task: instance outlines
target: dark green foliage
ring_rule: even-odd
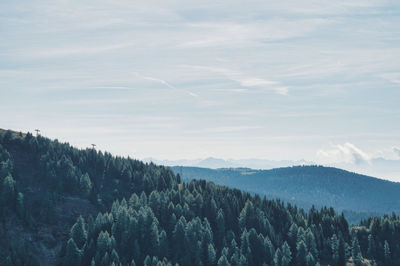
[[[114,200],[130,195],[134,192],[142,192],[144,188],[144,176],[149,182],[148,190],[152,191],[158,188],[163,189],[170,189],[177,185],[176,177],[169,169],[151,164],[145,164],[136,160],[115,157],[108,153],[98,152],[92,149],[80,150],[74,148],[69,145],[38,136],[34,137],[30,134],[18,134],[0,129],[0,218],[4,218],[2,231],[7,233],[0,241],[0,262],[7,258],[7,248],[10,244],[6,237],[16,238],[13,232],[16,224],[23,227],[25,232],[43,245],[48,246],[46,238],[41,238],[39,228],[48,228],[49,234],[50,248],[55,248],[54,236],[58,242],[69,240],[62,237],[68,234],[67,227],[71,227],[74,221],[80,214],[86,217],[99,211],[109,209]],[[28,243],[29,249],[42,263],[47,264],[55,260],[55,250],[49,251],[49,256],[44,249],[37,250],[36,246],[40,243]],[[82,240],[74,236],[75,243],[79,249],[89,249],[82,246]],[[83,258],[84,264],[90,264],[92,260]],[[61,249],[61,256],[65,256],[67,250]],[[58,232],[61,227],[63,232]],[[160,177],[162,182],[158,184]],[[29,237],[25,235],[20,238]],[[111,250],[108,256],[112,255]]]
[[[66,254],[64,260],[64,265],[79,265],[80,263],[81,256],[81,252],[72,238],[70,238],[67,243],[66,252]]]
[[[296,264],[299,265],[306,265],[307,255],[307,247],[304,241],[302,240],[301,240],[297,243],[296,258]]]
[[[86,242],[87,238],[87,233],[85,229],[84,219],[80,216],[77,221],[73,226],[71,229],[70,236],[74,241],[78,248],[82,249],[85,242]]]
[[[89,194],[92,188],[92,183],[90,179],[88,174],[86,173],[81,176],[79,181],[80,189],[83,194]]]
[[[297,166],[267,170],[259,170],[244,168],[231,169],[233,168],[212,169],[193,167],[172,167],[175,173],[182,173],[182,177],[184,181],[189,181],[193,179],[202,179],[213,182],[217,184],[239,189],[253,193],[257,193],[270,198],[279,198],[307,209],[314,205],[319,207],[328,206],[332,206],[338,211],[345,211],[346,216],[352,223],[356,222],[358,224],[361,219],[393,212],[391,211],[400,212],[400,201],[398,196],[400,193],[400,183],[392,182],[350,172],[335,168],[319,166]]]
[[[16,183],[12,176],[11,175],[7,175],[3,180],[2,184],[1,197],[2,205],[5,206],[11,206],[13,207],[15,203],[16,193],[16,189],[15,187]]]
[[[231,266],[231,265],[228,261],[228,260],[225,255],[222,255],[218,261],[217,265],[220,266]]]
[[[274,256],[273,265],[279,266],[277,265],[282,265],[282,254],[280,248],[278,248],[275,253]]]
[[[391,256],[390,247],[387,241],[385,241],[384,246],[384,259],[385,265],[392,265],[392,261]]]
[[[25,217],[25,210],[24,197],[22,193],[20,191],[17,196],[16,203],[16,209],[17,213],[21,219],[24,219]]]
[[[378,265],[400,265],[400,219],[395,215],[365,220],[358,226],[350,227],[342,214],[338,214],[331,208],[311,208],[308,212],[293,205],[232,189],[201,180],[182,183],[169,169],[133,160],[116,157],[90,149],[78,150],[68,145],[28,134],[21,136],[0,132],[0,156],[1,162],[0,181],[3,227],[18,224],[19,228],[27,228],[35,233],[35,228],[62,228],[65,222],[71,230],[54,233],[57,243],[64,242],[63,247],[55,260],[60,265],[175,265],[279,265],[343,265],[351,260],[357,265],[365,263],[364,256]],[[12,244],[1,240],[0,261],[13,265],[34,265],[39,260],[43,265],[52,264],[34,252],[38,250],[34,244],[17,241]],[[24,246],[19,250],[16,246]]]
[[[332,260],[332,264],[336,266],[337,265],[339,265],[339,241],[336,235],[337,234],[334,234],[331,239],[331,244]]]
[[[282,266],[286,266],[290,264],[292,260],[292,256],[289,245],[288,246],[286,240],[282,246],[282,261],[281,259]]]
[[[208,245],[207,254],[207,258],[206,263],[209,265],[214,265],[216,261],[216,253],[214,248],[212,244],[210,244]]]
[[[318,262],[324,264],[333,262],[333,256],[320,258],[318,243],[324,243],[323,227],[313,222],[328,221],[329,228],[325,233],[329,236],[328,243],[338,235],[346,235],[346,239],[350,237],[347,224],[330,209],[313,210],[313,219],[310,224],[306,223],[307,215],[303,210],[299,210],[290,206],[286,208],[282,203],[253,197],[248,194],[202,182],[193,181],[180,187],[159,191],[152,191],[150,196],[133,194],[128,201],[123,199],[113,203],[110,212],[99,214],[92,224],[88,223],[77,228],[87,228],[88,236],[83,246],[90,246],[90,243],[95,243],[95,253],[88,254],[91,249],[84,249],[82,257],[91,257],[85,261],[93,261],[97,264],[105,262],[112,263],[112,253],[122,265],[127,265],[133,261],[142,262],[146,265],[152,265],[156,258],[166,258],[166,263],[185,265],[301,265],[314,265]],[[226,223],[222,212],[236,213],[238,219],[232,219],[232,223]],[[203,205],[199,206],[193,203],[200,192],[203,198]],[[208,208],[215,204],[216,214]],[[336,237],[338,255],[340,242]],[[83,220],[79,218],[74,228]],[[331,243],[327,248],[331,251]]]
[[[359,243],[357,237],[354,237],[352,241],[352,258],[355,265],[358,266],[362,264],[363,259]]]

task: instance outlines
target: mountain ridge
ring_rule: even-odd
[[[201,180],[192,180],[185,182],[169,168],[113,155],[93,149],[76,149],[68,144],[38,136],[7,131],[0,131],[0,255],[0,263],[7,265],[56,265],[62,266],[107,265],[126,266],[141,265],[149,266],[196,265],[200,266],[243,265],[253,266],[264,265],[362,265],[399,265],[400,261],[400,218],[396,215],[369,218],[354,226],[350,225],[343,214],[326,207],[305,210],[292,204]],[[241,168],[234,171],[247,178],[258,174],[250,169]]]
[[[177,166],[170,168],[176,173],[181,174],[184,180],[189,180],[195,178],[203,179],[214,182],[217,184],[236,188],[266,196],[270,198],[279,198],[294,203],[303,203],[299,205],[303,207],[320,206],[331,206],[339,210],[365,211],[383,213],[400,212],[400,183],[360,174],[337,168],[321,166],[297,166],[278,168],[267,170],[260,170],[244,168],[227,168],[213,169],[193,167],[183,167]]]

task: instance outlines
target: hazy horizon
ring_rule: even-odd
[[[214,157],[239,159],[254,158],[273,160],[304,160],[326,165],[347,164],[358,168],[371,165],[379,158],[400,168],[400,36],[398,26],[400,22],[400,3],[389,1],[336,0],[327,2],[306,0],[283,2],[269,1],[231,2],[228,10],[222,1],[191,1],[190,6],[178,1],[153,1],[143,2],[99,0],[95,5],[90,1],[58,1],[38,0],[27,3],[6,0],[0,3],[0,32],[2,39],[0,46],[0,127],[31,132],[39,127],[44,135],[66,141],[80,148],[96,143],[101,150],[142,159],[150,157],[173,160]]]
[[[0,218],[1,222],[0,265],[201,265],[206,266],[229,265],[400,265],[400,1],[390,0],[229,0],[146,0],[0,0]]]

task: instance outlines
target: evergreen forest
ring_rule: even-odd
[[[92,149],[77,149],[68,144],[27,133],[0,130],[0,236],[0,265],[155,265],[233,265],[400,265],[400,218],[394,213],[362,220],[358,225],[350,225],[343,214],[329,207],[303,209],[286,202],[219,185],[198,178],[183,183],[180,176],[167,167],[146,163],[130,158],[124,158]]]

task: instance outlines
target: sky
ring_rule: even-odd
[[[0,7],[0,128],[33,132],[38,127],[45,136],[68,142],[84,149],[94,142],[100,150],[141,159],[149,157],[172,160],[214,157],[228,159],[307,160],[323,164],[338,163],[370,165],[377,158],[397,162],[400,171],[400,20],[400,1],[355,0],[235,1],[204,0],[200,1],[68,0],[1,0]]]

